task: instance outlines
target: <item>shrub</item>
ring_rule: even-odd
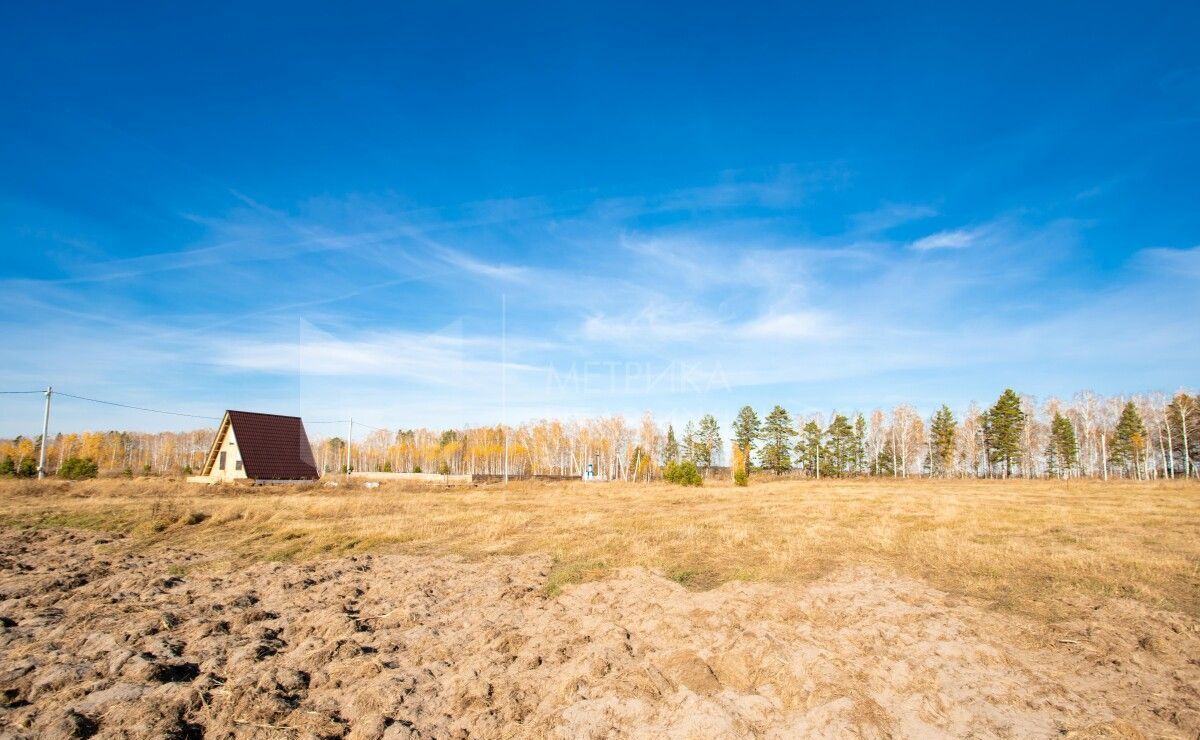
[[[681,463],[669,462],[664,470],[664,480],[683,486],[700,486],[703,484],[702,475],[694,462],[690,461],[686,461]]]
[[[122,470],[122,475],[127,478],[133,478],[133,471],[131,467],[127,466]]]
[[[415,465],[412,469],[412,473],[416,474],[423,473],[422,469],[420,465]]]
[[[153,474],[152,468],[150,464],[144,464],[142,470],[142,474],[145,476],[149,476]]]
[[[734,472],[733,479],[736,486],[744,487],[748,485],[749,476],[744,467],[739,467]]]
[[[183,465],[182,471],[183,475],[189,476],[193,475],[193,470],[189,463],[188,465]]]
[[[58,471],[58,477],[74,480],[78,480],[91,478],[95,478],[98,473],[98,467],[96,462],[90,458],[83,458],[73,457],[65,460]]]
[[[0,461],[0,476],[15,476],[17,471],[16,466],[11,456],[5,455]]]
[[[379,472],[388,473],[392,473],[393,471],[390,461],[385,461],[381,467]]]
[[[449,475],[451,471],[448,462],[443,460],[439,463],[438,473],[442,475]]]
[[[29,478],[36,476],[38,471],[37,465],[31,457],[26,459],[22,460],[17,470],[17,476]]]
[[[663,470],[663,477],[664,481],[675,483],[678,479],[680,463],[673,461],[668,461]]]

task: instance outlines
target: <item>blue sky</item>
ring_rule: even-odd
[[[10,2],[0,13],[0,250],[0,284],[8,311],[0,353],[0,391],[54,386],[79,395],[206,415],[237,407],[403,428],[650,411],[675,422],[710,411],[726,423],[741,404],[784,405],[796,412],[993,399],[1006,385],[1042,398],[1076,391],[1129,392],[1195,385],[1200,348],[1195,296],[1200,288],[1200,12],[1194,4],[832,4],[356,4],[212,4],[199,11]],[[55,411],[56,428],[186,429],[191,422],[62,399]],[[38,397],[0,397],[0,435],[37,431]]]

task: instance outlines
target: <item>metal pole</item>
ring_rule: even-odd
[[[41,444],[39,465],[38,470],[38,479],[41,480],[45,478],[48,427],[52,393],[52,387],[48,386],[45,392],[45,405]]]
[[[351,415],[349,422],[347,445],[346,466],[346,473],[348,478],[352,470],[351,465],[352,435],[353,437],[353,420]]]

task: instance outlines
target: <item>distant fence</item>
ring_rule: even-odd
[[[350,477],[367,480],[432,483],[446,485],[470,485],[472,481],[472,475],[445,475],[433,473],[397,473],[375,472],[352,472]]]
[[[579,481],[583,479],[579,474],[566,475],[556,474],[510,474],[507,478],[511,481],[529,480],[554,482],[567,481]],[[712,466],[701,471],[706,479],[729,479],[732,475],[732,469],[727,466]],[[477,483],[491,483],[504,481],[504,477],[500,474],[477,474],[471,476],[473,481]],[[605,482],[611,479],[599,477],[593,480],[597,482]],[[623,478],[616,478],[611,480],[619,481]]]
[[[505,480],[502,474],[469,474],[447,475],[432,473],[406,473],[366,472],[356,471],[351,473],[351,478],[379,481],[414,482],[450,485],[469,485],[473,483],[497,483]],[[540,474],[509,474],[508,481],[543,481],[550,482],[577,481],[582,479],[580,475]],[[731,477],[731,467],[712,466],[703,472],[707,479],[722,479]],[[607,479],[597,478],[598,483]]]
[[[563,481],[580,480],[582,476],[576,475],[562,475],[540,474],[533,475],[525,474],[511,474],[507,477],[510,481],[523,480],[550,481],[554,482]],[[504,480],[504,476],[500,474],[473,474],[471,477],[473,481],[479,483],[500,482]]]

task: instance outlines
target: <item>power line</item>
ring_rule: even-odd
[[[81,396],[55,390],[53,395],[139,411],[191,418],[219,421],[222,417],[217,417],[143,407]],[[306,420],[304,424],[347,424],[350,420]],[[46,393],[45,389],[28,391],[0,391],[0,394],[10,395],[15,394],[42,394]],[[353,422],[358,426],[377,431],[387,432],[388,430],[375,427],[358,422]]]
[[[220,417],[215,417],[178,412],[147,408],[86,397],[71,394],[58,391],[54,391],[54,395],[58,395],[71,398],[113,406],[147,412],[201,419],[212,420],[220,420]]]

